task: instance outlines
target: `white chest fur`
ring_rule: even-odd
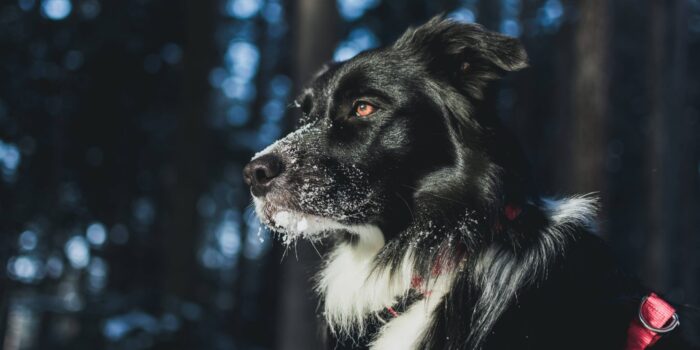
[[[424,333],[430,322],[430,317],[433,311],[443,296],[432,295],[428,298],[415,303],[405,312],[392,320],[382,327],[377,337],[371,344],[371,349],[382,350],[416,349]]]
[[[373,269],[373,260],[384,245],[384,239],[380,230],[373,226],[365,226],[356,231],[358,242],[341,244],[333,251],[319,277],[318,290],[324,297],[324,314],[332,330],[341,334],[364,332],[363,320],[372,313],[379,312],[396,302],[398,297],[405,294],[411,287],[413,273],[410,251],[406,252],[402,264],[397,273],[391,274],[387,271]],[[380,350],[389,349],[414,349],[429,322],[432,312],[446,291],[452,276],[442,276],[430,284],[431,293],[429,297],[415,303],[405,312],[399,316],[391,319],[384,325],[371,345],[372,349]]]

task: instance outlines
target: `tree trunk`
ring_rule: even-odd
[[[688,263],[687,270],[692,272],[696,254],[687,250],[692,246],[692,232],[697,228],[686,224],[694,221],[697,205],[694,195],[688,186],[694,183],[695,172],[689,164],[697,164],[696,154],[690,151],[696,134],[692,133],[695,128],[690,121],[686,111],[687,37],[687,5],[685,1],[676,0],[672,1],[652,0],[649,7],[650,33],[649,57],[647,73],[650,109],[648,124],[649,148],[648,153],[649,179],[648,228],[646,244],[646,266],[644,272],[647,282],[653,287],[665,292],[673,292],[672,287],[681,288],[683,276],[678,273]],[[697,282],[685,280],[690,288]]]
[[[570,187],[575,192],[601,191],[605,195],[604,164],[607,136],[608,91],[609,45],[609,3],[605,0],[588,0],[579,2],[579,17],[574,32],[574,65],[572,81],[572,102]]]
[[[200,227],[199,217],[196,208],[196,203],[205,186],[206,169],[204,159],[206,140],[204,126],[209,107],[209,97],[210,89],[207,79],[209,71],[213,65],[214,40],[215,8],[213,1],[201,1],[193,5],[187,2],[180,5],[186,7],[187,21],[183,50],[184,54],[184,90],[182,94],[184,108],[177,118],[175,153],[173,156],[175,180],[167,189],[166,198],[169,206],[166,212],[168,216],[162,219],[164,227],[161,239],[163,245],[164,271],[164,289],[169,294],[188,299],[194,296],[194,278],[197,266],[196,257],[197,238]]]

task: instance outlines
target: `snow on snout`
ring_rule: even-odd
[[[330,231],[347,230],[356,223],[361,224],[377,212],[377,195],[372,188],[369,174],[355,164],[343,164],[325,154],[319,146],[324,131],[330,125],[320,122],[305,125],[256,154],[253,159],[272,153],[281,157],[286,165],[284,186],[277,187],[263,198],[255,200],[256,210],[264,224],[271,229],[284,235],[283,242],[289,242],[297,238],[318,239]]]

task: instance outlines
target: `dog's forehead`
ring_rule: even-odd
[[[416,66],[415,60],[409,57],[401,57],[391,47],[363,52],[349,60],[325,65],[322,71],[317,74],[304,92],[304,96],[309,96],[315,99],[325,99],[331,97],[340,90],[351,88],[364,87],[386,88],[393,84],[397,84],[410,78],[415,71]],[[414,69],[406,69],[410,66]]]

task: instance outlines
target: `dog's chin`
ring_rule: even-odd
[[[344,224],[334,219],[287,208],[275,205],[270,200],[254,197],[254,203],[256,212],[262,223],[271,230],[284,235],[283,242],[290,242],[297,238],[302,238],[310,240],[318,240],[333,232],[354,232],[354,225],[350,225]]]

